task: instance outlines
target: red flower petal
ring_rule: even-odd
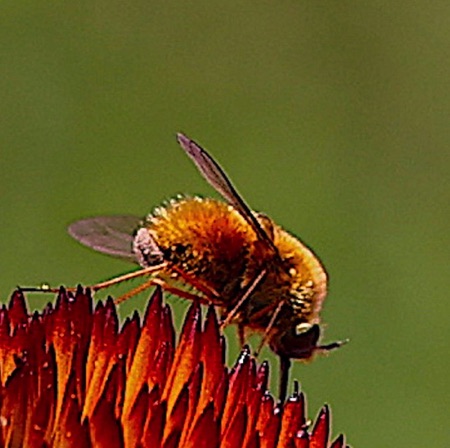
[[[279,442],[278,446],[289,446],[289,441],[293,439],[297,434],[300,431],[305,427],[305,409],[304,398],[302,393],[296,393],[291,397],[290,397],[284,407],[282,418],[282,423]]]
[[[162,292],[158,288],[153,295],[148,307],[144,320],[143,326],[138,337],[138,341],[132,359],[129,372],[128,371],[125,393],[125,397],[122,420],[127,419],[138,396],[141,392],[144,385],[147,385],[151,391],[155,386],[154,380],[150,374],[152,365],[155,359],[155,355],[158,345],[159,330],[162,317]]]
[[[22,293],[15,293],[8,308],[0,308],[0,446],[37,447],[98,447],[117,448],[138,446],[143,448],[164,447],[218,447],[273,448],[277,447],[328,448],[330,421],[328,407],[322,410],[310,436],[305,425],[305,403],[303,394],[296,392],[284,406],[276,406],[273,397],[267,392],[268,366],[265,362],[259,368],[245,348],[234,368],[229,371],[224,364],[225,346],[214,309],[210,307],[202,329],[200,305],[194,303],[189,309],[178,345],[175,350],[175,335],[170,310],[163,302],[161,289],[157,289],[151,298],[142,326],[137,314],[126,320],[120,330],[113,300],[98,304],[93,313],[91,297],[79,288],[74,298],[61,289],[55,309],[49,306],[42,312],[29,317]],[[345,441],[342,435],[329,448],[345,448]]]
[[[310,448],[325,448],[328,446],[328,442],[330,426],[330,420],[329,409],[326,404],[321,410],[315,424],[311,435],[310,444]]]
[[[183,446],[185,448],[215,448],[220,446],[220,429],[214,413],[214,406],[212,402],[204,408],[202,413],[198,417],[195,424],[192,429],[188,438]]]

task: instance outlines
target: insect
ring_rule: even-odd
[[[96,285],[98,289],[134,276],[149,274],[150,278],[140,289],[159,283],[167,290],[187,298],[201,298],[202,302],[216,305],[220,309],[223,326],[232,323],[236,324],[242,345],[250,332],[262,333],[261,347],[265,342],[280,357],[280,401],[285,401],[291,359],[308,360],[317,352],[325,352],[341,346],[346,341],[338,341],[323,346],[319,342],[321,333],[319,316],[327,291],[327,274],[322,264],[312,250],[265,215],[251,210],[217,162],[195,142],[182,134],[177,134],[177,140],[203,176],[223,198],[225,202],[207,198],[191,197],[179,197],[156,209],[143,220],[130,216],[103,216],[76,221],[68,229],[70,235],[83,244],[97,251],[137,263],[141,266],[142,270]]]

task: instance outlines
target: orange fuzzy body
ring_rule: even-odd
[[[154,213],[148,217],[146,227],[163,254],[165,260],[169,262],[168,275],[177,276],[170,269],[171,263],[190,277],[197,279],[217,292],[220,298],[220,306],[225,314],[233,309],[246,286],[265,268],[267,272],[263,280],[240,308],[234,321],[244,327],[263,332],[275,307],[282,299],[285,304],[273,328],[273,332],[282,331],[287,325],[291,326],[304,322],[313,324],[319,322],[319,313],[327,290],[327,276],[320,262],[308,247],[263,215],[256,214],[258,221],[271,237],[278,251],[279,257],[260,243],[254,231],[244,218],[231,205],[212,199],[204,199],[196,197],[173,200],[166,206],[156,209]]]

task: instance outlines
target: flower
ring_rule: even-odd
[[[225,367],[225,343],[213,308],[209,309],[203,324],[200,305],[193,303],[188,312],[177,344],[169,306],[164,304],[161,289],[157,288],[151,297],[142,323],[137,312],[120,326],[116,308],[112,300],[97,303],[94,310],[90,292],[79,288],[74,296],[61,288],[54,307],[50,304],[40,313],[29,314],[22,291],[15,291],[9,304],[0,309],[0,447],[106,447],[110,448],[131,447],[279,447],[340,448],[346,446],[343,435],[329,444],[330,414],[327,406],[323,407],[312,429],[307,426],[304,395],[297,390],[283,406],[277,405],[267,389],[268,367],[266,362],[258,366],[245,348],[233,369]]]

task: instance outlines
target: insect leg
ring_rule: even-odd
[[[154,285],[158,285],[162,287],[164,291],[165,291],[178,296],[184,299],[196,301],[204,305],[221,305],[216,303],[211,299],[207,297],[194,294],[172,285],[171,285],[162,279],[158,278],[155,278],[151,280]]]
[[[262,348],[266,342],[269,334],[280,312],[282,308],[285,303],[282,299],[278,304],[266,328],[258,347],[256,352],[253,355],[258,356]]]
[[[146,275],[157,272],[159,272],[164,269],[168,265],[165,263],[161,263],[161,264],[144,268],[137,271],[134,271],[114,278],[94,285],[89,288],[93,291],[96,291],[107,288],[114,285],[119,283]]]
[[[244,291],[242,296],[235,305],[225,317],[222,321],[220,326],[223,328],[229,324],[235,316],[243,304],[249,297],[251,295],[262,280],[267,272],[264,268],[258,275],[247,287]]]
[[[165,268],[168,265],[165,263],[161,263],[161,264],[145,268],[122,275],[112,278],[112,279],[89,286],[90,289],[94,292],[101,290],[122,282],[146,275],[158,272]],[[18,289],[25,292],[53,293],[57,293],[60,291],[60,287],[56,288],[51,287],[47,284],[43,284],[38,287],[22,287],[18,286]],[[65,287],[64,290],[71,292],[76,292],[78,288],[74,287]]]
[[[22,292],[26,292],[45,293],[58,293],[60,292],[60,288],[54,288],[49,285],[45,283],[40,286],[34,287],[25,287],[17,286],[17,289]],[[78,288],[72,287],[64,287],[65,291],[72,292],[76,292]]]
[[[278,302],[273,301],[272,303],[255,313],[253,314],[252,315],[252,320],[255,321],[256,321],[262,317],[263,317],[268,314],[271,310],[275,309],[275,308],[280,305],[276,303]]]
[[[185,299],[196,301],[204,305],[210,305],[212,301],[205,297],[197,295],[171,285],[162,279],[158,278],[151,278],[151,279],[124,294],[116,299],[114,302],[116,305],[121,303],[153,286],[157,285],[162,287],[165,292],[171,293]]]
[[[193,287],[202,293],[206,296],[211,298],[210,303],[217,305],[222,305],[223,303],[220,296],[218,292],[213,289],[210,285],[208,285],[204,282],[202,282],[194,276],[190,275],[175,265],[172,265],[171,268],[174,271],[183,279],[185,283]]]
[[[151,279],[136,287],[124,294],[118,297],[114,302],[117,305],[140,293],[152,286],[154,286],[154,279]]]

